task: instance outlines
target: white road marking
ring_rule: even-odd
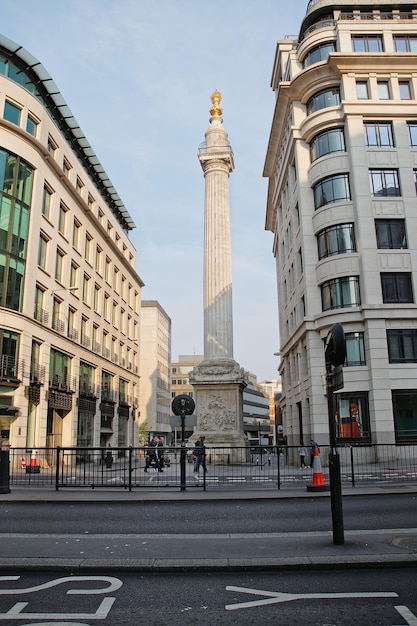
[[[66,595],[89,595],[106,594],[112,591],[118,590],[124,583],[118,578],[105,576],[70,576],[54,579],[43,584],[25,588],[0,589],[0,595],[18,595],[34,593],[48,589],[58,585],[68,583],[98,581],[102,583],[107,583],[106,587],[94,588],[71,588],[66,591]],[[102,619],[106,618],[116,599],[115,597],[107,596],[101,602],[95,613],[35,613],[23,612],[29,603],[27,602],[18,602],[13,605],[7,613],[0,613],[0,620],[14,620],[31,619],[42,620],[85,619],[89,620]],[[0,576],[0,581],[17,581],[21,576]],[[61,622],[58,623],[66,626],[69,622]],[[79,625],[83,626],[82,622],[78,622]],[[45,622],[45,624],[49,624],[53,622]]]
[[[395,606],[395,608],[406,621],[408,625],[409,626],[417,626],[417,617],[405,606]]]
[[[288,602],[300,599],[329,599],[352,598],[377,598],[398,597],[398,594],[394,592],[364,592],[342,593],[320,593],[298,594],[279,592],[272,592],[263,590],[246,588],[231,586],[227,586],[225,590],[255,595],[266,596],[266,599],[256,600],[242,603],[230,604],[225,606],[226,610],[234,610],[272,604]]]
[[[103,599],[95,613],[27,613],[23,613],[22,610],[26,607],[28,603],[22,602],[17,603],[6,613],[0,615],[0,620],[6,619],[10,620],[11,619],[21,620],[22,618],[29,619],[42,619],[55,620],[64,618],[67,619],[86,619],[90,620],[99,619],[106,619],[110,610],[115,602],[115,598],[111,597],[107,597]]]
[[[123,584],[121,580],[115,577],[99,576],[70,576],[56,579],[50,581],[33,587],[16,589],[0,589],[0,595],[18,595],[26,593],[32,593],[53,587],[65,583],[71,583],[75,581],[97,581],[110,583],[107,587],[96,589],[69,589],[65,594],[72,595],[81,595],[85,594],[89,595],[102,594],[118,590]],[[21,576],[14,576],[10,577],[6,576],[0,576],[0,581],[18,580]]]

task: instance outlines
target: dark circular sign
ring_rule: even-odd
[[[185,394],[182,394],[175,397],[172,402],[172,410],[175,415],[189,415],[193,414],[195,407],[195,403],[193,399],[189,396]]]
[[[331,328],[326,338],[325,347],[325,357],[326,363],[330,363],[335,367],[343,365],[346,357],[346,341],[343,327],[340,323],[336,323]]]

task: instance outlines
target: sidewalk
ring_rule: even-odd
[[[5,571],[68,571],[86,574],[93,572],[152,572],[261,570],[362,568],[371,567],[417,567],[417,529],[380,529],[372,531],[344,531],[345,544],[341,546],[334,545],[332,531],[297,533],[250,533],[244,534],[220,533],[214,534],[158,534],[64,535],[60,534],[44,535],[34,533],[26,534],[2,533],[0,556],[0,570]],[[329,493],[294,490],[251,490],[203,491],[190,489],[184,492],[179,491],[149,490],[134,491],[87,489],[80,490],[64,489],[57,492],[52,488],[35,489],[13,487],[11,494],[0,494],[0,504],[12,503],[101,502],[121,503],[210,501],[324,497],[329,499],[329,525],[331,525]],[[371,486],[367,487],[343,489],[343,498],[357,495],[399,493],[417,493],[417,485],[407,485],[403,487]]]

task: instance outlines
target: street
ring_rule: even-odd
[[[48,534],[53,533],[75,534],[90,533],[100,534],[119,533],[141,533],[197,534],[201,533],[306,532],[331,530],[330,502],[328,497],[272,500],[211,501],[203,497],[199,500],[188,502],[132,502],[126,501],[105,503],[82,500],[78,503],[59,502],[5,503],[0,501],[0,515],[3,522],[3,532]],[[346,530],[370,530],[384,528],[414,528],[416,524],[416,513],[417,497],[414,493],[397,495],[345,497],[343,501],[344,523]]]
[[[415,569],[372,570],[306,571],[302,572],[185,574],[134,574],[78,576],[62,576],[55,573],[25,573],[14,580],[10,579],[15,573],[7,574],[8,580],[0,580],[0,623],[25,625],[35,623],[85,626],[101,623],[107,626],[137,626],[142,623],[151,626],[175,626],[179,624],[198,624],[202,626],[269,623],[290,626],[305,624],[312,626],[414,626],[417,622],[417,598],[415,592]]]

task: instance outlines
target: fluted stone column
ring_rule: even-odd
[[[232,266],[230,224],[229,177],[234,168],[233,153],[228,140],[228,135],[222,124],[221,94],[216,91],[211,96],[213,106],[210,110],[210,124],[205,136],[205,143],[200,149],[198,157],[202,167],[205,179],[204,261],[204,360],[190,374],[190,381],[194,388],[195,394],[197,425],[196,435],[205,434],[207,444],[226,446],[230,444],[244,446],[246,442],[243,431],[243,390],[246,385],[245,374],[233,358]]]

